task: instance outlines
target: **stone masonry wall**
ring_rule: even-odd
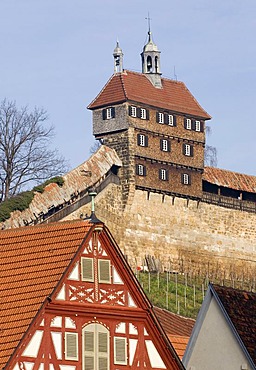
[[[134,267],[139,264],[146,255],[151,255],[162,261],[163,265],[174,270],[185,272],[199,272],[203,274],[208,274],[209,278],[216,275],[228,278],[243,276],[250,278],[255,278],[256,270],[256,214],[229,209],[185,199],[150,193],[148,198],[147,192],[136,190],[132,202],[126,206],[124,211],[121,205],[122,201],[121,186],[110,185],[96,197],[96,216],[106,223],[123,252],[128,256],[130,264]],[[78,210],[90,215],[90,205]],[[70,218],[79,217],[78,213],[68,217]]]

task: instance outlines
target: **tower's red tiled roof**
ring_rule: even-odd
[[[162,88],[158,88],[154,87],[145,74],[128,71],[124,71],[124,72],[113,75],[106,84],[98,95],[87,108],[94,109],[109,105],[113,105],[127,101],[135,102],[151,106],[197,117],[204,119],[211,119],[210,115],[202,108],[187,88],[183,82],[162,78]]]
[[[213,289],[216,293],[236,330],[250,355],[255,365],[256,365],[256,346],[255,348],[256,340],[256,293],[239,290],[228,287],[225,287],[216,285],[212,285]]]
[[[0,315],[0,369],[4,366],[8,359],[15,349],[46,298],[51,294],[92,225],[86,221],[78,221],[55,223],[23,228],[5,230],[0,232],[0,300],[1,304]]]
[[[216,185],[231,188],[237,190],[256,193],[256,176],[253,176],[239,173],[221,169],[213,167],[204,167],[203,180]]]

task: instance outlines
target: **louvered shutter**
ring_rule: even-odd
[[[204,132],[204,122],[202,121],[200,121],[200,132]]]
[[[188,184],[191,185],[191,175],[188,175]]]
[[[163,139],[160,139],[160,149],[163,150]]]
[[[141,108],[137,107],[136,110],[136,116],[137,118],[141,118]]]
[[[184,121],[184,128],[187,129],[187,120],[185,116]]]
[[[190,149],[190,156],[193,157],[194,153],[194,148],[191,144]]]
[[[115,107],[111,107],[111,118],[115,118]]]
[[[126,342],[126,338],[124,338],[114,337],[114,363],[117,364],[121,364],[126,365],[127,363],[126,347],[127,348]]]
[[[195,132],[196,128],[196,121],[195,120],[191,120],[191,126],[192,130],[194,130]]]
[[[82,276],[82,280],[85,281],[93,282],[94,280],[93,262],[93,259],[91,258],[86,258],[86,257],[81,259],[81,266]]]
[[[177,126],[176,117],[177,116],[173,115],[173,126],[177,127],[175,126]]]
[[[137,134],[137,144],[139,147],[140,143],[140,134]]]
[[[146,176],[146,166],[143,166],[143,176]]]
[[[91,329],[89,332],[89,330],[85,330],[84,333],[84,365],[85,363],[84,369],[87,370],[95,370],[94,364],[95,358],[95,330],[93,330],[95,327],[94,323],[93,325],[90,325]]]
[[[169,179],[169,172],[170,171],[166,170],[166,181],[170,180]]]
[[[159,123],[160,122],[160,118],[158,117],[160,117],[159,112],[156,112],[156,122]]]
[[[104,109],[102,111],[102,116],[103,120],[106,120],[106,111],[108,110]]]
[[[98,261],[99,273],[99,282],[102,283],[110,283],[110,261],[108,260],[100,260]]]
[[[108,370],[108,333],[106,332],[101,332],[99,328],[98,335],[98,369],[101,370]]]
[[[136,164],[136,175],[139,175],[139,166],[140,165]]]
[[[183,144],[182,146],[183,150],[183,154],[186,155],[186,144]]]
[[[168,114],[166,113],[164,113],[164,124],[168,124],[169,123],[168,120]]]
[[[132,114],[132,108],[129,104],[128,109],[128,113],[130,117]]]
[[[150,110],[146,109],[146,120],[149,120],[149,111]]]
[[[76,333],[65,333],[65,358],[69,360],[78,360],[78,334]]]
[[[170,140],[167,140],[167,151],[170,152],[171,148]]]
[[[148,147],[148,136],[145,135],[145,147]]]

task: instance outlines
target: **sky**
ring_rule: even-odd
[[[211,133],[207,138],[207,144],[217,147],[218,167],[246,174],[256,175],[256,125],[254,121],[254,110],[256,102],[256,0],[251,0],[142,0],[0,0],[0,102],[4,99],[15,101],[18,107],[27,106],[32,111],[35,106],[44,108],[49,114],[48,124],[54,124],[56,135],[52,143],[68,161],[72,169],[90,157],[90,149],[94,142],[92,131],[92,113],[86,108],[100,91],[113,73],[113,53],[117,38],[124,53],[124,69],[141,72],[140,54],[147,39],[148,24],[146,18],[150,14],[153,39],[161,51],[161,68],[164,77],[177,79],[184,82],[200,104],[213,118],[207,123],[211,128]]]

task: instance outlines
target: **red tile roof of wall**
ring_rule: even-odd
[[[89,104],[88,108],[93,110],[94,109],[109,105],[112,105],[128,101],[144,104],[151,106],[197,117],[204,119],[210,119],[211,117],[199,104],[187,88],[183,82],[162,78],[162,88],[158,88],[154,87],[145,74],[128,71],[124,71],[124,72],[112,75],[112,76],[95,99]]]
[[[256,176],[253,176],[239,173],[221,169],[213,167],[204,167],[203,180],[216,185],[230,188],[243,191],[256,193]]]
[[[43,303],[46,297],[51,294],[75,253],[92,225],[86,221],[78,221],[55,223],[17,229],[4,230],[0,232],[0,284],[1,288],[0,293],[1,308],[0,313],[0,369],[4,366],[16,347]]]
[[[256,293],[239,290],[228,287],[225,287],[216,285],[212,285],[214,290],[217,294],[224,308],[232,322],[236,330],[244,344],[252,359],[256,366]]]

